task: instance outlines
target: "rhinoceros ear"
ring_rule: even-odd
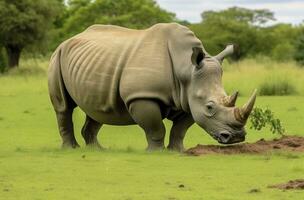
[[[230,55],[233,54],[237,54],[239,53],[239,49],[238,45],[234,44],[230,44],[228,45],[227,45],[225,49],[217,55],[214,57],[221,63],[222,63],[225,57]]]
[[[202,66],[202,64],[200,64],[203,59],[204,59],[205,55],[205,54],[202,49],[203,48],[195,47],[194,47],[192,48],[193,52],[191,58],[192,64],[196,66],[197,68],[201,68]]]

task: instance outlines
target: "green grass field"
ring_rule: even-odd
[[[83,148],[75,150],[63,150],[59,148],[61,143],[54,114],[47,93],[47,84],[45,76],[46,61],[36,63],[40,67],[32,67],[35,63],[31,62],[23,62],[22,68],[0,77],[0,199],[6,200],[13,199],[98,199],[141,200],[145,199],[158,200],[164,199],[169,200],[199,199],[206,200],[249,200],[253,199],[294,200],[304,199],[304,191],[283,191],[267,188],[268,185],[285,182],[291,179],[304,178],[304,154],[285,152],[273,152],[262,155],[209,155],[197,157],[190,157],[178,153],[166,152],[148,153],[144,151],[146,143],[143,131],[138,126],[104,126],[99,133],[99,140],[108,150],[101,151],[85,148],[80,133],[84,118],[83,113],[77,109],[74,115],[77,139]],[[304,135],[304,109],[302,92],[304,88],[302,83],[302,88],[297,85],[298,96],[272,97],[258,97],[257,106],[271,108],[275,115],[280,118],[289,134]],[[256,73],[264,76],[255,76],[243,75],[248,71],[254,71],[248,66],[229,66],[225,70],[224,81],[229,91],[233,88],[241,87],[241,94],[245,94],[240,98],[238,105],[245,101],[248,93],[266,77],[271,75],[272,71],[263,67],[256,69]],[[204,131],[197,126],[193,126],[188,132],[185,141],[186,147],[192,147],[199,143],[206,144],[217,144]],[[248,129],[247,141],[255,141],[261,138],[271,138],[276,137],[267,130],[259,132]],[[298,79],[294,80],[295,84],[303,82],[304,72],[290,65],[288,73],[297,75]],[[249,193],[253,189],[260,189],[258,193]],[[167,131],[172,123],[166,121]],[[274,72],[284,74],[284,68],[281,72]]]

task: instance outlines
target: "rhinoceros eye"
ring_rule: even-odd
[[[210,117],[214,115],[216,113],[216,109],[215,104],[213,101],[208,102],[205,106],[206,106],[206,115]]]

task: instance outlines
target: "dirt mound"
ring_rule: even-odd
[[[267,152],[273,150],[284,150],[291,151],[304,152],[304,137],[294,136],[282,136],[281,138],[268,141],[262,139],[254,143],[244,143],[232,145],[201,145],[199,144],[195,147],[191,148],[186,151],[186,153],[190,155],[213,154],[230,154],[253,153],[262,153]]]
[[[295,189],[299,189],[304,190],[304,179],[297,179],[295,180],[291,180],[288,182],[287,183],[274,185],[268,186],[268,188],[275,188],[285,190]]]

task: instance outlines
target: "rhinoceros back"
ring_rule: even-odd
[[[174,80],[172,68],[172,64],[168,50],[168,24],[159,24],[145,30],[133,30],[116,26],[106,25],[95,25],[90,27],[85,31],[62,43],[59,47],[61,52],[60,57],[60,64],[62,77],[65,87],[69,94],[79,107],[95,120],[106,123],[113,124],[128,124],[133,122],[127,111],[128,106],[134,99],[152,98],[163,102],[168,105],[173,104],[172,93],[174,90]]]

